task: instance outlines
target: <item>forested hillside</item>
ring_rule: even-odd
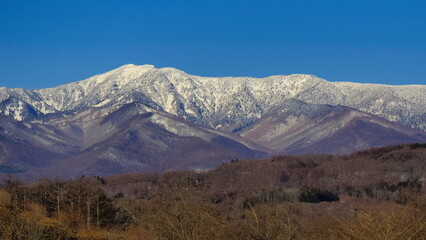
[[[12,175],[4,177],[0,192],[0,239],[7,239],[163,239],[175,240],[198,239],[251,239],[255,240],[308,239],[426,239],[426,144],[412,144],[377,148],[343,156],[321,155],[309,155],[297,157],[279,156],[261,160],[236,160],[207,172],[170,172],[162,174],[144,174],[118,175],[106,178],[82,176],[75,180],[45,179],[29,183],[22,182]]]

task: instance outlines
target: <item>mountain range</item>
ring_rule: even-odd
[[[16,173],[28,179],[59,176],[69,178],[84,175],[108,175],[139,171],[153,172],[184,169],[205,170],[235,159],[264,157],[268,155],[285,154],[292,155],[322,153],[333,154],[348,154],[358,150],[385,145],[415,142],[426,142],[426,85],[398,86],[341,82],[332,82],[310,75],[299,74],[262,78],[240,77],[226,77],[220,78],[194,76],[173,68],[156,68],[151,65],[138,66],[129,64],[103,74],[97,75],[85,80],[47,89],[31,90],[0,87],[0,173]]]

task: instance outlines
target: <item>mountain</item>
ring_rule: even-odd
[[[205,170],[234,159],[263,157],[270,154],[334,153],[345,154],[358,150],[391,144],[415,142],[426,142],[426,85],[400,86],[331,82],[309,75],[270,76],[266,78],[232,77],[219,78],[194,76],[173,68],[156,68],[151,65],[129,65],[80,81],[52,88],[35,90],[0,88],[0,150],[4,153],[0,160],[0,169],[13,169],[28,177],[56,176],[105,175],[138,171],[162,171],[188,169]]]
[[[287,154],[296,155],[312,153],[341,154],[349,154],[355,149],[359,150],[386,145],[423,141],[425,140],[424,135],[412,129],[365,112],[360,111],[346,106],[338,106],[314,104],[310,104],[297,100],[288,100],[279,107],[261,117],[258,121],[240,132],[241,136],[262,145],[267,146],[273,149],[275,154]]]
[[[46,166],[54,163],[56,159],[60,159],[67,155],[72,153],[73,149],[63,141],[54,137],[49,128],[50,127],[40,126],[28,122],[24,123],[2,116],[0,116],[0,173],[2,168],[12,169],[14,171],[19,172],[31,169],[36,171]]]
[[[131,103],[121,106],[116,106],[101,108],[93,108],[71,115],[52,115],[43,119],[43,123],[37,123],[19,122],[13,119],[2,117],[7,121],[0,121],[2,131],[8,134],[9,139],[1,138],[0,146],[8,151],[3,154],[0,165],[22,171],[23,179],[34,179],[46,176],[69,178],[84,175],[106,175],[142,171],[155,172],[186,169],[201,170],[209,169],[226,162],[236,159],[266,156],[265,148],[242,138],[210,129],[203,128],[182,120],[161,110],[156,110],[139,103]],[[15,128],[6,128],[9,124]]]
[[[273,76],[261,79],[245,77],[235,77],[215,78],[194,76],[173,68],[164,68],[158,69],[151,65],[134,66],[130,64],[108,72],[82,81],[47,89],[35,90],[0,88],[0,112],[13,117],[18,120],[30,119],[35,114],[41,113],[45,114],[80,111],[86,108],[108,106],[133,102],[140,102],[152,107],[160,109],[177,116],[208,127],[235,130],[255,121],[288,99],[296,99],[313,104],[326,104],[347,106],[419,129],[426,130],[425,118],[426,108],[425,99],[426,85],[398,86],[336,82],[329,82],[311,75],[298,74],[286,76]],[[6,104],[14,98],[15,105]],[[25,112],[37,112],[29,116]]]

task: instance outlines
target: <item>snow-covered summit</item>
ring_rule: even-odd
[[[426,85],[399,86],[368,84],[362,84],[343,82],[329,82],[323,79],[310,75],[297,74],[285,76],[281,75],[264,78],[238,77],[203,77],[191,75],[174,68],[156,68],[152,65],[138,65],[128,64],[111,71],[91,77],[85,80],[47,89],[33,90],[0,88],[0,113],[12,116],[19,120],[31,120],[27,113],[47,114],[61,112],[77,112],[87,108],[120,105],[132,102],[140,102],[148,106],[159,109],[201,125],[214,128],[239,129],[255,121],[282,104],[289,99],[295,99],[314,104],[344,105],[384,117],[393,121],[397,121],[409,126],[426,130]]]

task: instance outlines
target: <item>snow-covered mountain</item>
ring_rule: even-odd
[[[309,75],[270,76],[266,78],[232,77],[219,78],[194,76],[173,68],[156,68],[151,65],[136,66],[131,64],[85,80],[47,89],[31,90],[0,87],[0,169],[13,169],[24,172],[25,176],[39,177],[59,174],[63,176],[104,175],[134,171],[162,171],[170,169],[207,169],[236,158],[262,157],[268,154],[345,153],[376,146],[412,142],[426,142],[426,85],[400,86],[331,82]]]
[[[287,101],[269,113],[264,115],[260,120],[238,133],[243,137],[253,141],[261,145],[266,146],[281,154],[297,154],[320,153],[333,154],[349,153],[356,149],[365,149],[381,145],[388,145],[397,144],[403,142],[413,142],[426,140],[422,135],[415,130],[377,116],[344,106],[337,106],[317,104],[310,104],[297,100],[292,99]]]
[[[0,88],[0,113],[11,116],[20,121],[26,119],[33,120],[33,115],[80,111],[87,108],[109,106],[134,102],[140,102],[201,125],[231,131],[236,131],[257,120],[289,99],[296,99],[313,104],[341,105],[350,107],[388,119],[417,129],[426,130],[426,85],[393,86],[389,85],[365,84],[342,82],[329,82],[311,75],[298,74],[286,76],[273,76],[265,78],[235,77],[214,78],[194,76],[173,68],[162,68],[158,69],[151,65],[138,66],[129,64],[103,74],[97,75],[82,81],[47,89],[35,90]]]

